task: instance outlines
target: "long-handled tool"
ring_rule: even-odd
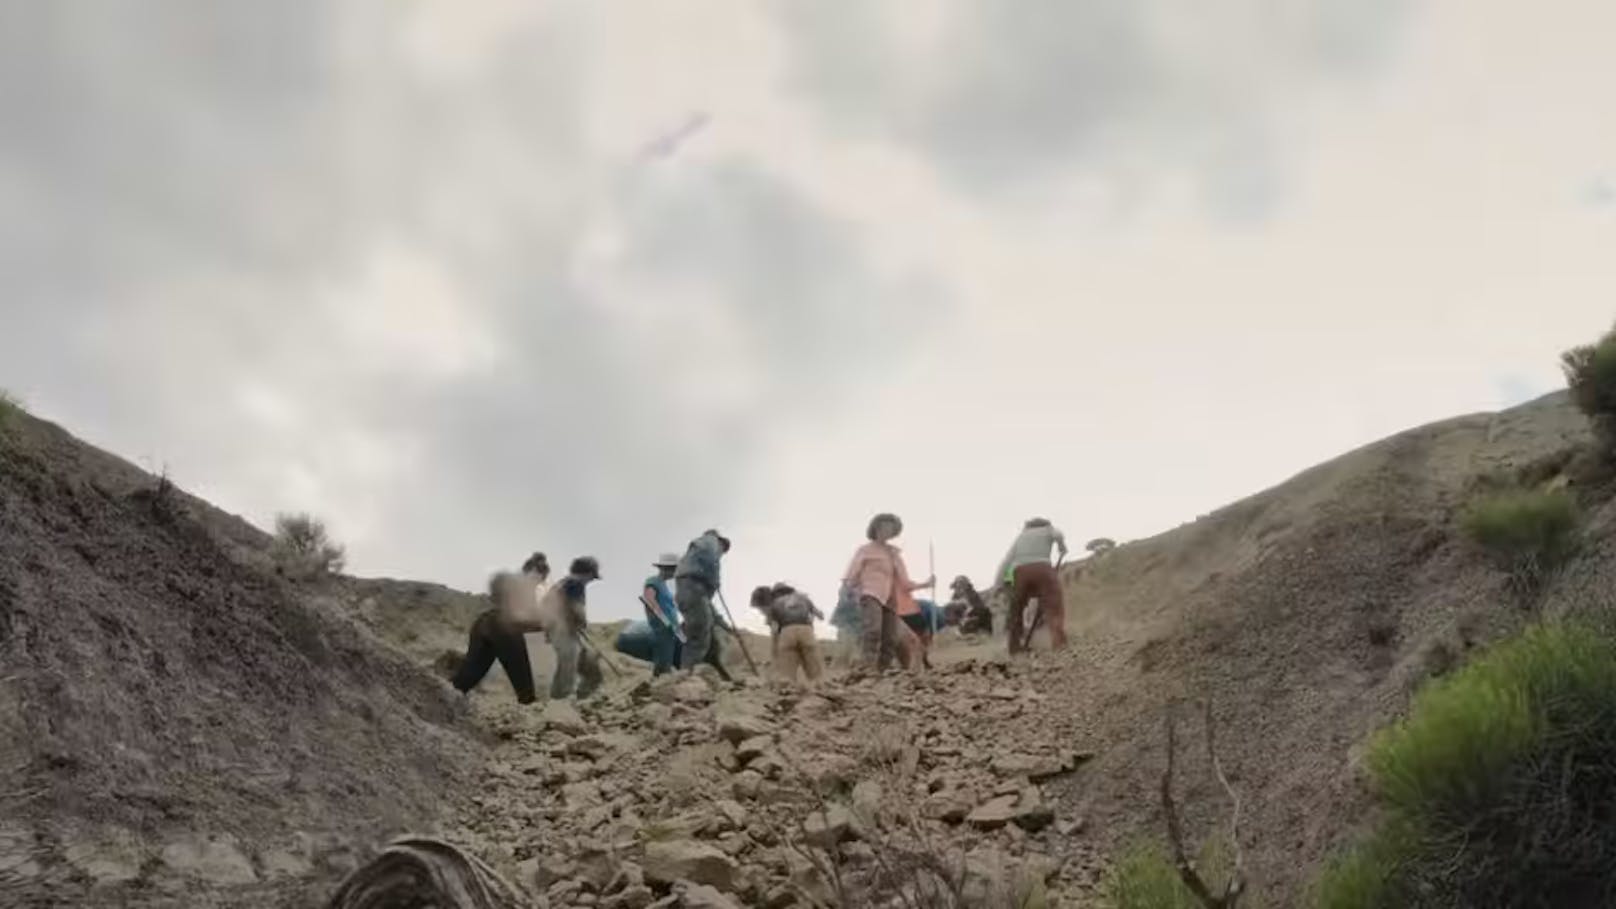
[[[625,674],[606,653],[599,648],[589,636],[587,630],[578,632],[578,637],[582,646],[593,653],[596,658],[610,668],[616,676],[621,677]]]
[[[717,591],[716,596],[725,613],[731,634],[739,645],[748,664],[756,676],[761,677],[761,673],[752,658],[744,640],[741,636],[728,606],[721,591]]]

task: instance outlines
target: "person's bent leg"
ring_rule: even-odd
[[[709,661],[709,652],[713,644],[713,616],[711,595],[696,581],[682,581],[677,584],[676,601],[685,622],[686,639],[681,657],[682,669],[692,669],[698,664]]]
[[[814,635],[812,629],[808,628],[803,643],[800,658],[804,676],[809,683],[817,682],[823,675],[824,671],[824,661],[818,639]]]
[[[1026,607],[1035,591],[1027,569],[1032,566],[1023,565],[1015,569],[1011,586],[1009,610],[1006,621],[1009,653],[1015,654],[1027,649],[1022,637],[1025,633],[1024,615]]]
[[[513,688],[519,703],[528,704],[536,701],[536,691],[524,634],[501,631],[495,639],[498,659]]]
[[[894,611],[883,607],[881,611],[879,652],[879,669],[884,670],[889,668],[898,655],[900,630],[901,623]]]
[[[880,667],[883,648],[883,634],[884,622],[883,615],[887,612],[882,604],[872,597],[865,596],[860,598],[860,631],[861,657],[864,664],[872,669]]]
[[[1040,608],[1044,618],[1044,624],[1048,627],[1052,649],[1063,649],[1067,644],[1064,605],[1064,593],[1058,574],[1053,566],[1048,566],[1039,595]]]
[[[797,675],[798,653],[795,631],[799,626],[790,626],[781,629],[775,641],[772,657],[772,674],[778,682],[793,682]]]
[[[490,633],[498,619],[494,610],[488,610],[478,616],[470,629],[466,654],[452,680],[453,687],[464,694],[474,689],[486,675],[496,659],[496,649]]]
[[[672,670],[675,648],[677,641],[672,630],[660,624],[652,624],[652,651],[653,677],[660,676]]]
[[[571,632],[558,631],[551,636],[551,642],[556,658],[556,665],[550,688],[550,699],[557,700],[569,698],[573,693],[576,684],[580,647],[579,643]]]
[[[581,650],[578,657],[578,671],[579,683],[576,695],[578,699],[587,698],[600,688],[604,681],[601,668],[601,658],[591,650]]]

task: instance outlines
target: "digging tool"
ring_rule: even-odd
[[[761,673],[752,658],[744,640],[740,635],[733,616],[720,590],[714,593],[723,609],[727,618],[730,632],[740,647],[749,666],[757,677],[761,677]]]
[[[687,642],[687,638],[681,627],[675,623],[669,623],[659,608],[656,613],[660,618],[655,620],[669,627],[672,631],[676,639],[681,645]],[[637,605],[644,607],[648,607],[647,603],[644,599],[636,600]]]
[[[616,676],[621,677],[625,674],[607,654],[600,649],[589,636],[587,631],[582,631],[577,635],[583,647],[593,653],[599,660],[610,668]]]
[[[1043,619],[1044,611],[1044,603],[1040,600],[1038,608],[1034,613],[1030,624],[1026,632],[1026,639],[1030,644],[1032,635],[1036,632]],[[1059,583],[1059,571],[1067,553],[1062,553],[1058,558],[1054,567],[1057,583]]]

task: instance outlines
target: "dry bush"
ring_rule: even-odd
[[[277,515],[272,554],[278,569],[287,576],[296,579],[308,579],[340,572],[345,564],[345,548],[331,540],[323,522],[306,513]]]
[[[1616,330],[1611,330],[1594,343],[1573,348],[1562,355],[1561,363],[1573,401],[1590,420],[1606,454],[1616,453]]]
[[[1113,539],[1101,537],[1089,541],[1085,546],[1086,551],[1096,556],[1101,555],[1116,548],[1117,544]]]

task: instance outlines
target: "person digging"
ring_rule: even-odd
[[[1056,569],[1050,558],[1052,548],[1057,548],[1062,558],[1067,554],[1068,548],[1063,534],[1045,518],[1034,518],[1027,521],[1001,563],[995,577],[1007,579],[1010,592],[1010,607],[1006,622],[1009,652],[1013,655],[1025,652],[1029,643],[1023,618],[1028,601],[1037,598],[1041,612],[1048,625],[1052,649],[1059,650],[1066,646],[1063,594]]]

